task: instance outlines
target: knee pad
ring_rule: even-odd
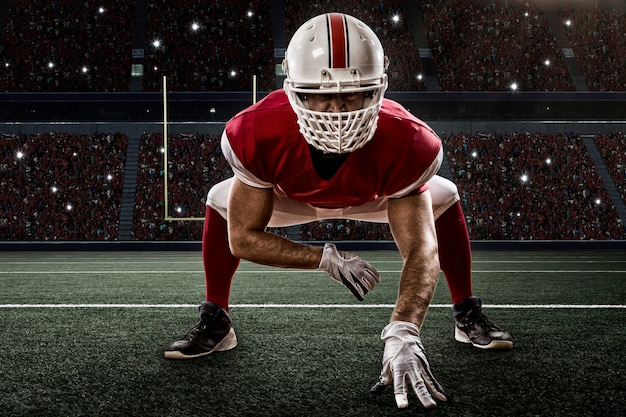
[[[428,183],[431,195],[433,208],[433,212],[435,220],[449,208],[460,200],[457,186],[452,181],[436,175]]]

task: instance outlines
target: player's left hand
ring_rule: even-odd
[[[340,251],[332,244],[326,243],[323,250],[323,254],[319,266],[320,269],[326,272],[334,279],[348,288],[359,301],[363,301],[365,294],[372,289],[380,280],[379,274],[373,266],[356,255],[348,252]]]
[[[437,381],[432,372],[419,336],[420,328],[413,323],[400,321],[394,321],[385,327],[381,334],[381,338],[385,343],[382,371],[378,382],[369,390],[375,394],[380,394],[393,380],[395,398],[398,408],[408,408],[408,396],[407,383],[409,383],[425,408],[434,408],[437,404],[434,400],[447,401],[448,395],[441,384]]]

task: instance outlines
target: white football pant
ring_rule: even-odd
[[[270,227],[283,227],[302,224],[323,219],[346,219],[382,223],[388,223],[387,209],[388,197],[382,197],[359,206],[352,206],[334,209],[328,208],[320,208],[292,199],[274,187],[274,210],[268,225]],[[435,220],[460,199],[456,185],[451,181],[439,176],[434,176],[428,183],[431,195],[434,215]],[[206,204],[219,212],[222,217],[227,218],[227,206],[233,178],[229,178],[213,186],[208,193]]]

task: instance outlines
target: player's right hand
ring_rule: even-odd
[[[419,336],[420,328],[413,323],[401,321],[393,321],[384,328],[381,334],[381,338],[385,343],[385,347],[382,362],[383,366],[379,380],[370,390],[373,394],[380,394],[393,380],[395,398],[398,408],[408,408],[408,383],[426,409],[436,407],[435,399],[442,401],[447,401],[448,395],[441,384],[437,381],[432,372]]]
[[[365,294],[372,289],[380,280],[379,274],[373,266],[356,255],[348,252],[340,251],[332,244],[326,243],[323,250],[323,254],[318,268],[325,271],[334,279],[348,288],[359,301],[363,301]]]

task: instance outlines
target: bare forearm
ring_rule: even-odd
[[[426,315],[437,281],[439,270],[439,264],[437,242],[431,206],[430,194],[426,192],[421,194],[389,201],[389,216],[391,229],[403,259],[403,267],[400,280],[398,297],[391,320],[411,322],[421,327]]]
[[[414,323],[421,327],[423,323],[435,289],[438,277],[439,267],[436,247],[426,250],[425,254],[414,259],[408,258],[405,261],[400,280],[398,298],[391,319],[393,321],[406,321]],[[422,262],[416,262],[417,259],[422,259]]]
[[[299,244],[275,234],[267,232],[253,231],[248,231],[245,235],[239,236],[235,236],[231,241],[231,250],[235,256],[252,262],[275,267],[307,269],[314,269],[318,268],[322,255],[322,248]]]

